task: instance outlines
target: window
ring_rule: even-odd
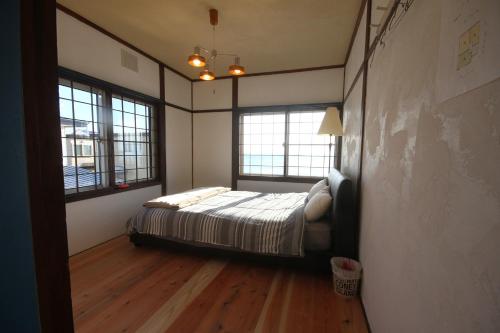
[[[294,178],[312,178],[327,177],[330,168],[335,166],[336,147],[335,139],[328,136],[316,134],[322,122],[326,107],[317,108],[293,106],[287,107],[277,107],[277,111],[271,111],[276,108],[253,108],[249,111],[241,110],[239,118],[239,176],[258,176]],[[331,141],[331,157],[330,154],[330,139]]]
[[[156,114],[154,106],[143,99],[132,97],[122,93],[118,87],[112,89],[91,84],[85,84],[73,79],[59,78],[59,104],[65,192],[68,196],[85,192],[112,189],[117,185],[125,183],[131,185],[158,180],[158,147],[157,143],[158,131],[156,127]]]
[[[325,113],[325,111],[295,111],[289,113],[289,117],[288,124],[289,128],[288,135],[288,154],[287,175],[292,176],[315,177],[324,177],[328,176],[329,170],[329,149],[330,137],[326,135],[319,135],[317,134]],[[332,137],[332,156],[330,156],[330,166],[334,167],[335,143]]]
[[[156,150],[156,144],[153,142],[156,137],[156,131],[151,128],[154,123],[152,123],[154,108],[150,105],[118,95],[113,95],[112,102],[114,151],[115,183],[125,183],[136,182],[155,178],[156,172],[154,154],[149,153]]]
[[[104,128],[103,99],[103,94],[102,90],[68,80],[59,79],[59,99],[62,152],[65,190],[67,194],[99,189],[109,185],[105,158],[106,154],[107,138]]]
[[[285,113],[271,113],[258,113],[242,114],[240,117],[240,174],[253,175],[280,176],[284,176],[285,148]]]

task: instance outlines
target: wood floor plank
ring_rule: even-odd
[[[77,332],[233,332],[313,332],[366,333],[368,330],[359,298],[346,299],[334,293],[330,274],[299,271],[289,268],[273,267],[237,260],[227,262],[214,258],[170,250],[168,251],[145,247],[135,248],[126,237],[121,237],[70,258],[70,267],[75,327]]]
[[[141,332],[145,333],[152,332],[162,332],[168,329],[170,326],[185,309],[205,288],[208,284],[212,282],[226,265],[226,261],[212,260],[208,262],[194,275],[160,308],[152,315],[146,323],[139,328],[137,332]]]
[[[70,269],[74,272],[78,271],[78,269],[82,267],[86,267],[90,262],[95,262],[102,258],[106,258],[108,256],[113,253],[117,253],[125,249],[131,249],[130,244],[127,237],[122,236],[110,240],[104,243],[91,248],[83,252],[77,254],[70,257],[69,260]]]
[[[274,277],[267,296],[255,328],[254,333],[261,333],[270,330],[266,326],[268,323],[268,318],[269,314],[272,310],[273,301],[274,301],[277,295],[276,294],[280,292],[280,285],[283,279],[283,272],[281,268],[275,275]]]
[[[262,308],[264,304],[276,270],[269,267],[263,267],[232,263],[222,271],[217,279],[205,289],[203,293],[191,303],[184,313],[170,328],[167,332],[178,332],[182,331],[191,332],[252,332],[255,328]],[[193,318],[198,319],[193,322]]]
[[[127,262],[119,266],[113,271],[99,278],[88,279],[86,288],[80,288],[85,292],[77,293],[75,292],[73,296],[73,313],[75,321],[79,321],[95,312],[99,312],[105,308],[111,302],[133,285],[145,278],[166,263],[172,257],[165,253],[159,253],[146,256],[132,256],[133,260]]]
[[[89,316],[80,321],[76,322],[76,329],[81,332],[134,332],[142,325],[184,284],[198,271],[205,261],[197,257],[177,255],[146,277],[129,288],[111,302],[107,308],[93,316]]]

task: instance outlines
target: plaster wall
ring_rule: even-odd
[[[370,62],[367,90],[365,147],[363,156],[360,258],[364,268],[362,296],[368,318],[373,332],[500,332],[500,266],[498,262],[498,246],[500,239],[500,78],[485,84],[478,88],[441,103],[436,102],[435,83],[439,52],[442,1],[421,0],[415,2],[396,28],[386,35],[384,48],[379,46]],[[500,31],[495,31],[490,39],[499,41]]]

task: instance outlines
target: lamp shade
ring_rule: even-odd
[[[343,136],[343,130],[342,125],[340,119],[339,110],[335,107],[329,107],[326,111],[323,119],[317,134],[327,134],[337,136]]]
[[[207,68],[200,72],[199,78],[202,80],[207,81],[214,80],[215,78],[215,74],[207,69]]]

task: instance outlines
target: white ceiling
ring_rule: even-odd
[[[246,67],[247,73],[251,73],[343,64],[362,0],[155,0],[58,0],[58,2],[188,76],[197,78],[199,70],[188,65],[187,58],[196,44],[211,49],[211,27],[209,23],[208,8],[215,8],[219,10],[219,24],[216,29],[216,47],[219,52],[236,53],[241,56],[241,64]],[[227,75],[227,66],[232,62],[232,58],[218,58],[216,69],[216,76]]]

